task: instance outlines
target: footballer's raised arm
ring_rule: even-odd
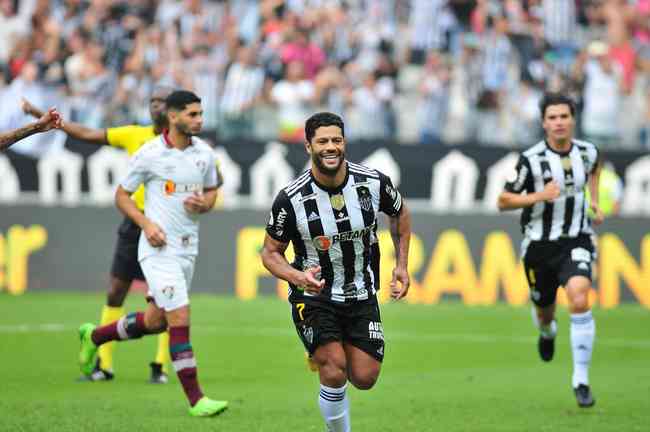
[[[54,128],[61,128],[62,122],[60,115],[55,108],[51,108],[51,109],[39,116],[38,120],[23,127],[4,133],[0,133],[0,152],[5,150],[18,141],[34,134],[48,131]]]
[[[61,129],[70,136],[77,139],[100,145],[107,145],[108,142],[106,129],[99,129],[89,128],[81,124],[67,121],[62,124]],[[32,104],[28,100],[23,99],[22,104],[22,108],[25,113],[36,118],[41,118],[44,114],[44,112]]]

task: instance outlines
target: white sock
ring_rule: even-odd
[[[555,320],[550,323],[546,325],[541,324],[537,315],[536,307],[531,308],[531,314],[533,322],[536,328],[539,328],[541,336],[547,339],[552,339],[556,337],[557,331],[557,324]]]
[[[346,390],[347,384],[339,388],[333,388],[320,384],[319,404],[321,412],[329,431],[334,432],[350,432],[349,401],[346,394]]]
[[[588,312],[571,314],[571,320],[570,333],[574,367],[573,371],[572,382],[574,389],[580,384],[589,385],[588,374],[588,370],[590,365],[595,335],[595,324],[591,311],[586,311]]]

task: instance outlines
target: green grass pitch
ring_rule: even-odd
[[[77,383],[77,328],[80,322],[98,320],[104,294],[50,293],[30,293],[19,297],[0,295],[0,431],[225,431],[230,432],[325,431],[317,405],[318,379],[305,366],[302,348],[291,323],[288,304],[271,297],[245,302],[229,297],[198,295],[192,296],[192,343],[198,360],[200,382],[207,396],[229,399],[230,409],[217,418],[197,419],[188,417],[186,401],[174,375],[167,386],[148,385],[148,362],[154,358],[155,337],[119,344],[115,352],[115,381],[107,383]],[[597,336],[591,375],[592,386],[598,404],[592,409],[578,409],[570,387],[571,354],[568,343],[568,316],[565,310],[559,311],[559,336],[555,360],[548,365],[539,361],[529,307],[466,307],[453,301],[436,306],[418,306],[391,303],[382,306],[387,345],[383,371],[375,388],[369,391],[350,390],[353,430],[366,432],[395,431],[650,431],[650,310],[630,305],[608,310],[595,309]],[[143,301],[137,293],[126,302],[130,311],[142,307]]]

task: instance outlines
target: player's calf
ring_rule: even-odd
[[[189,338],[189,326],[178,326],[169,328],[170,339],[169,346],[172,363],[181,384],[191,406],[195,406],[200,399],[204,396],[200,388],[197,378],[197,366],[192,347]]]

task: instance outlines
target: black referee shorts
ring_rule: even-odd
[[[340,305],[324,302],[309,302],[291,303],[292,317],[297,332],[306,350],[313,355],[317,348],[330,342],[337,341],[355,346],[380,362],[384,359],[384,340],[383,329],[377,299],[374,297],[367,300],[344,305]]]
[[[124,218],[118,229],[118,237],[113,257],[111,269],[111,275],[125,282],[130,282],[135,279],[140,280],[145,280],[145,278],[138,260],[138,246],[141,229],[130,218]]]
[[[529,245],[523,260],[526,275],[530,289],[530,296],[533,303],[541,308],[555,304],[558,286],[565,285],[572,276],[584,276],[592,280],[592,262],[595,255],[595,248],[590,236],[581,235],[576,238],[564,238],[554,241],[534,241]]]

